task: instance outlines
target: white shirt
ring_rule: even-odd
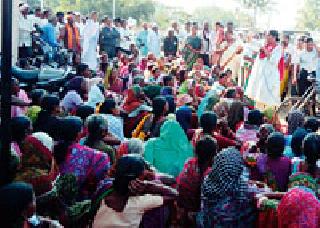
[[[208,54],[210,51],[211,37],[211,33],[210,31],[206,31],[206,32],[205,34],[203,30],[201,33],[202,45],[202,53],[204,54]]]
[[[163,197],[159,196],[146,194],[142,196],[133,196],[129,197],[126,205],[122,212],[118,212],[107,206],[103,200],[102,204],[94,220],[93,227],[96,228],[115,228],[119,227],[126,228],[138,228],[142,219],[144,213],[149,210],[163,205]]]
[[[318,60],[318,54],[316,50],[314,48],[313,51],[310,52],[306,51],[306,50],[301,53],[300,56],[299,60],[300,68],[305,70],[309,72],[316,71],[317,64]]]
[[[32,20],[28,17],[26,18],[22,15],[20,13],[19,22],[19,47],[25,46],[27,47],[31,47],[32,44],[31,33],[33,30],[33,20]]]
[[[127,29],[121,28],[120,30],[119,28],[120,38],[120,47],[126,50],[129,50],[130,46],[131,42],[132,43],[130,35],[131,35],[129,30]]]

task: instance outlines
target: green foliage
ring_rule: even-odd
[[[265,11],[271,8],[274,3],[272,0],[238,0],[245,8],[252,9],[256,8],[257,9],[261,11]]]
[[[304,7],[300,10],[299,11],[299,16],[297,22],[297,26],[299,29],[314,30],[319,30],[320,26],[320,1],[318,0],[305,0]]]
[[[197,9],[196,8],[194,15],[192,16],[193,20],[195,20],[201,22],[208,21],[208,22],[213,24],[215,22],[219,21],[225,24],[230,21],[234,22],[238,27],[246,27],[250,26],[252,19],[250,16],[242,12],[231,12],[233,11],[224,10],[218,7],[202,7]]]
[[[112,8],[113,0],[44,0],[44,6],[47,8],[51,8],[54,12],[61,11],[65,12],[68,11],[78,11],[87,16],[90,12],[95,11],[99,12],[100,16],[102,17],[106,15],[112,18]],[[126,18],[131,17],[137,19],[138,21],[147,20],[151,19],[155,12],[155,5],[153,0],[116,0],[116,17]],[[27,0],[31,7],[40,6],[40,0]]]

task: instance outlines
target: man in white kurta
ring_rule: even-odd
[[[158,28],[156,24],[153,24],[152,26],[152,30],[149,32],[147,40],[147,45],[149,50],[148,51],[152,53],[158,58],[160,57],[160,53],[161,49],[160,46],[160,42],[161,40],[160,35],[158,31]]]
[[[99,24],[97,21],[97,13],[93,12],[85,27],[83,34],[83,39],[84,37],[83,44],[83,52],[82,59],[83,63],[87,64],[91,70],[95,70],[96,71],[98,67],[97,53],[97,49],[99,34]]]
[[[265,47],[260,49],[260,54],[257,58],[254,64],[251,75],[248,82],[248,86],[246,92],[247,96],[252,99],[260,105],[269,106],[280,106],[281,102],[280,91],[280,72],[278,68],[279,63],[282,55],[281,46],[277,44],[276,40],[278,35],[277,31],[271,31],[267,37],[267,43]]]

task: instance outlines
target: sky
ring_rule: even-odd
[[[296,24],[297,12],[300,7],[303,6],[303,0],[276,0],[278,4],[273,7],[277,10],[270,16],[270,22],[267,16],[258,17],[258,24],[262,27],[269,27],[268,29],[275,28],[273,29],[285,30],[294,29]],[[203,6],[210,6],[214,5],[219,6],[225,9],[228,9],[234,11],[240,7],[232,0],[155,0],[169,6],[180,7],[191,14],[195,8]]]

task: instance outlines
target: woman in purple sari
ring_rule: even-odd
[[[77,178],[78,186],[80,190],[80,200],[85,199],[90,199],[97,187],[97,184],[104,178],[108,171],[110,167],[110,160],[107,154],[91,149],[91,148],[79,145],[76,141],[78,135],[81,131],[82,126],[82,122],[80,118],[76,117],[65,117],[61,122],[60,133],[61,139],[55,147],[54,151],[54,155],[57,162],[59,166],[60,174],[63,175],[70,173],[74,174]]]

